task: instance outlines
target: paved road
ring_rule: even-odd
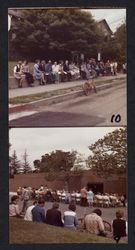
[[[26,114],[27,116],[22,117],[17,119],[10,120],[10,126],[19,127],[28,126],[38,127],[38,126],[42,127],[48,126],[52,127],[63,126],[125,126],[127,122],[127,108],[126,99],[127,101],[126,92],[126,81],[123,80],[117,87],[116,86],[104,90],[100,90],[97,94],[93,93],[89,96],[83,96],[63,102],[56,104],[51,105],[46,107],[42,106],[33,111],[35,113],[30,115]],[[118,115],[118,113],[121,117],[121,122],[111,122],[112,115]],[[19,113],[19,118],[21,115]]]

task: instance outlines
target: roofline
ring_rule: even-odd
[[[102,20],[98,21],[98,23],[104,22],[107,26],[107,27],[111,33],[112,35],[113,33],[109,25],[105,19],[100,19]]]

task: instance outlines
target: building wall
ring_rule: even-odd
[[[86,186],[88,182],[92,184],[98,185],[99,184],[103,184],[103,192],[116,193],[122,194],[123,193],[127,193],[126,190],[127,188],[126,177],[124,176],[121,178],[115,175],[108,178],[110,179],[105,179],[97,176],[87,171],[79,175],[77,175],[73,174],[70,178],[69,183],[69,187],[71,191],[74,190],[79,190],[84,186]],[[12,191],[16,191],[16,190],[19,186],[23,187],[24,186],[30,186],[35,188],[39,188],[41,184],[43,185],[47,185],[51,188],[55,190],[56,189],[61,189],[65,188],[65,186],[64,177],[63,180],[57,180],[50,182],[45,180],[45,174],[41,173],[33,174],[34,173],[30,174],[23,174],[15,175],[14,179],[10,179],[9,182],[9,190]]]

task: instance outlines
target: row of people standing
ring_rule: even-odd
[[[64,190],[53,190],[49,188],[46,186],[40,185],[42,186],[38,189],[34,189],[30,187],[25,187],[25,185],[22,189],[20,186],[17,190],[17,194],[20,195],[21,199],[23,202],[23,213],[27,207],[29,200],[35,199],[39,199],[41,197],[46,201],[54,202],[54,201],[63,203],[68,204],[72,201],[73,201],[77,204],[86,207],[84,206],[95,207],[107,207],[105,208],[114,207],[122,207],[120,206],[126,207],[127,203],[126,195],[121,195],[109,193],[105,193],[103,194],[99,193],[95,193],[91,190],[93,189],[88,189],[84,187],[79,191],[74,191],[70,192],[63,189]]]

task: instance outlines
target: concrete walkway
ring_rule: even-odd
[[[49,84],[41,86],[29,87],[25,88],[11,89],[9,91],[9,98],[17,97],[20,96],[24,96],[34,94],[46,92],[60,89],[69,88],[77,86],[81,86],[85,81],[86,80],[75,80],[77,81],[65,82],[53,84]],[[109,76],[99,77],[94,81],[97,82],[97,83],[103,81],[113,80],[121,78],[126,78],[126,75],[122,74],[118,74],[117,76]]]

